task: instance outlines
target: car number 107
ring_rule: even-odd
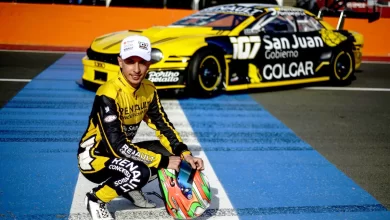
[[[261,42],[260,36],[241,36],[239,37],[230,37],[230,41],[233,45],[233,59],[241,59],[239,60],[248,59],[254,59],[256,55],[260,48]]]

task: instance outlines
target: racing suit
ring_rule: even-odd
[[[158,168],[167,168],[170,155],[183,156],[187,154],[191,154],[165,113],[158,96],[157,91],[153,83],[146,79],[142,80],[140,87],[136,89],[129,85],[123,75],[119,72],[118,77],[103,84],[97,91],[89,118],[88,126],[80,141],[78,149],[78,160],[80,172],[89,180],[100,185],[94,189],[96,196],[104,202],[108,202],[118,196],[133,190],[141,189],[148,181],[152,173],[156,173]],[[160,141],[153,141],[134,143],[132,141],[142,121],[146,122],[148,126],[155,130]]]

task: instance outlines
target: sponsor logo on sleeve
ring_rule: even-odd
[[[117,116],[115,115],[108,115],[104,118],[104,122],[107,123],[113,122],[113,121],[117,119]]]

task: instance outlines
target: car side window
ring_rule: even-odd
[[[322,29],[323,27],[319,21],[312,17],[307,15],[298,15],[300,16],[296,16],[296,20],[298,27],[299,32],[305,32],[318,31]]]
[[[297,28],[293,16],[286,15],[280,15],[276,13],[270,13],[266,15],[265,15],[259,19],[260,20],[254,22],[246,28],[247,32],[257,32],[276,33],[290,33],[297,32]]]
[[[295,25],[293,16],[284,16],[278,15],[277,17],[263,27],[265,32],[282,33],[289,33],[296,32],[296,27]]]

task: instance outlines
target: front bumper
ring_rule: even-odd
[[[82,59],[83,67],[84,65],[84,70],[82,78],[78,83],[85,88],[91,90],[96,90],[99,86],[103,84],[107,81],[113,78],[115,78],[120,70],[119,66],[117,65],[97,61],[93,60],[89,60],[87,56],[84,56]]]

